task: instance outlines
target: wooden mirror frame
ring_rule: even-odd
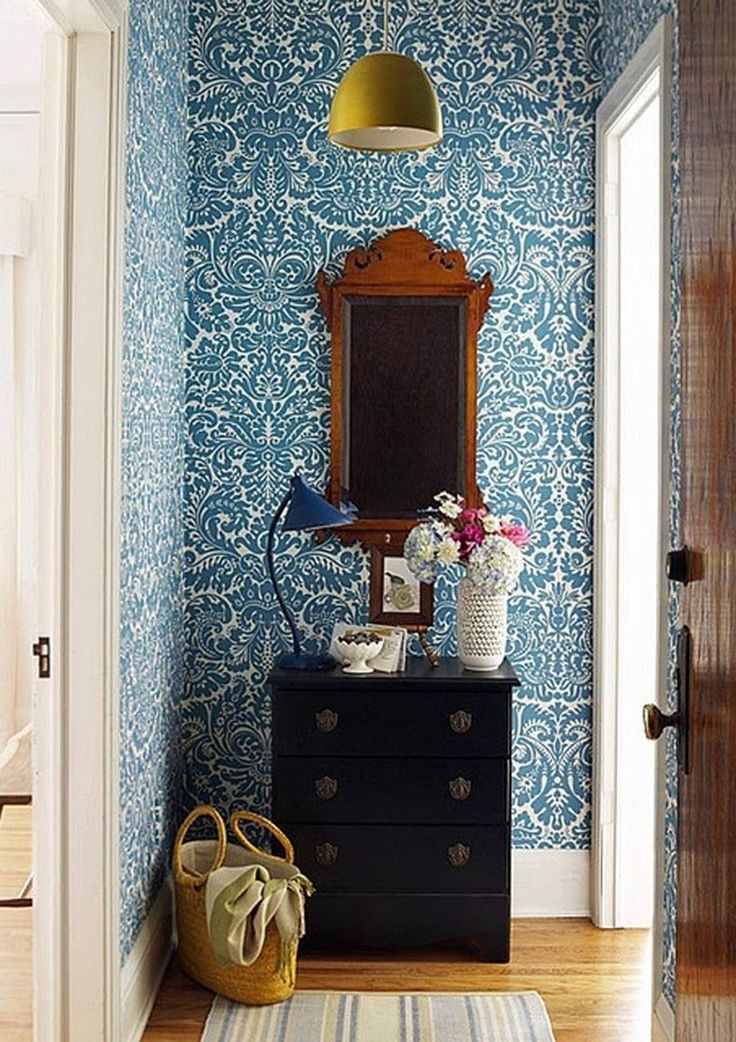
[[[414,298],[422,296],[464,299],[466,305],[465,356],[465,422],[466,438],[464,468],[466,500],[471,507],[481,505],[476,476],[477,395],[477,335],[488,309],[494,284],[487,273],[478,283],[468,277],[465,258],[459,250],[444,250],[418,230],[404,228],[392,231],[366,248],[356,248],[347,254],[342,276],[331,282],[324,269],[319,272],[316,286],[331,335],[331,447],[328,499],[334,506],[340,506],[342,495],[341,481],[345,448],[343,444],[344,360],[344,303],[346,298],[391,296]],[[335,530],[335,534],[345,543],[359,541],[368,546],[382,544],[402,546],[407,532],[416,524],[416,519],[360,516],[355,523]]]

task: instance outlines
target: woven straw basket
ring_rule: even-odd
[[[224,821],[213,806],[199,806],[188,815],[178,830],[174,846],[172,864],[176,898],[176,915],[179,953],[184,970],[192,978],[209,989],[235,1001],[250,1005],[263,1005],[281,1002],[292,994],[295,988],[297,940],[286,951],[274,921],[267,928],[261,953],[251,966],[243,966],[221,963],[213,951],[207,928],[205,897],[206,882],[211,873],[222,866],[237,866],[256,863],[263,864],[274,876],[285,878],[295,875],[293,846],[283,832],[269,820],[251,812],[235,811],[230,818],[230,826],[240,845],[228,843]],[[281,858],[264,853],[247,839],[239,826],[242,821],[252,822],[268,830],[282,845],[285,857]],[[212,818],[217,831],[217,840],[184,843],[185,838],[193,823],[202,816]]]

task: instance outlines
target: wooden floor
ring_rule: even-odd
[[[32,909],[12,909],[0,908],[0,1041],[5,1042],[32,1042]],[[32,814],[31,807],[5,807],[0,822],[0,897],[17,896],[30,871],[32,843]]]
[[[514,920],[513,925],[513,958],[508,966],[479,963],[470,953],[434,951],[385,956],[304,956],[299,962],[298,987],[305,989],[372,991],[490,991],[537,990],[546,1002],[558,1042],[648,1042],[650,1035],[650,941],[646,931],[600,931],[584,920]],[[31,973],[32,913],[29,909],[0,909],[0,1041],[5,1042],[32,1042],[31,1009],[32,981]],[[186,978],[175,959],[168,970],[158,1000],[143,1038],[144,1042],[199,1042],[212,995]],[[31,808],[8,808],[0,824],[0,895],[17,893],[29,872],[31,843]]]
[[[512,962],[505,966],[478,963],[469,953],[449,952],[410,953],[404,957],[367,955],[351,957],[311,956],[300,959],[297,987],[304,989],[371,991],[495,991],[536,990],[544,997],[558,1042],[650,1042],[650,940],[648,931],[602,931],[583,920],[534,920],[514,920]],[[186,978],[175,959],[168,970],[142,1042],[198,1042],[211,1001],[211,995]]]

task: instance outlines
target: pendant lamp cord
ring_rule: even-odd
[[[384,51],[388,53],[389,47],[389,0],[384,0]]]

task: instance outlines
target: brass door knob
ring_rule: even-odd
[[[644,731],[647,739],[654,740],[658,739],[667,727],[678,727],[680,717],[677,711],[668,714],[661,711],[657,705],[649,703],[643,706],[643,715]]]
[[[677,698],[677,710],[668,713],[661,710],[654,704],[643,705],[643,719],[645,735],[649,739],[654,740],[659,738],[667,727],[675,728],[677,736],[678,767],[685,774],[690,774],[689,735],[689,712],[691,677],[692,637],[689,627],[683,626],[677,636],[676,649],[675,687]]]

